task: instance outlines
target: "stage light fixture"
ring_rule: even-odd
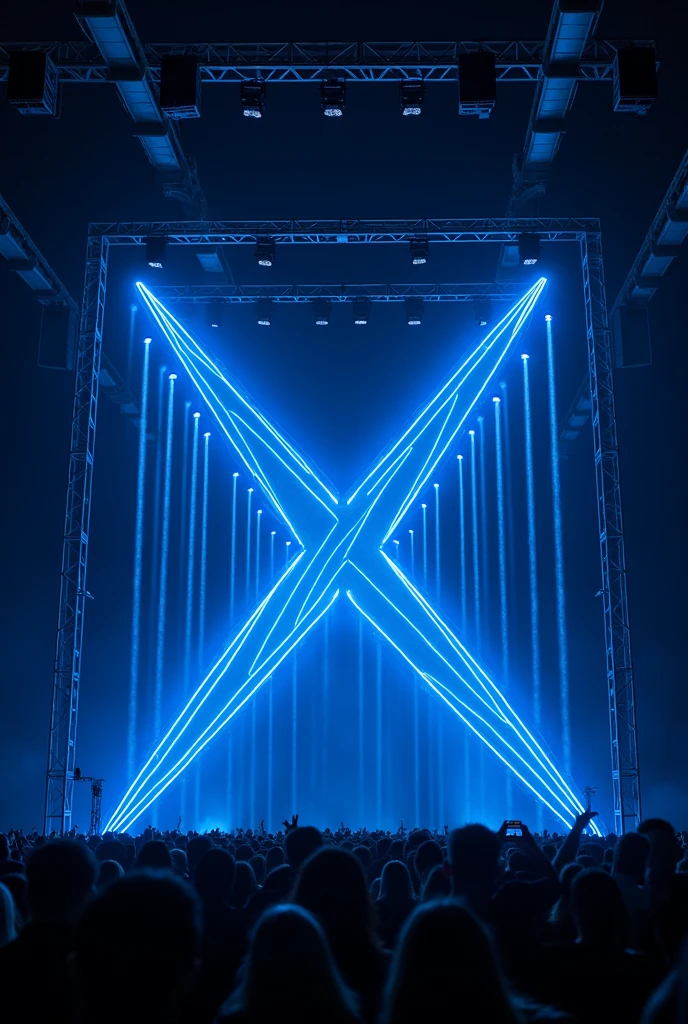
[[[492,318],[492,304],[489,297],[476,296],[473,301],[473,308],[474,316],[478,326],[482,327],[487,326]]]
[[[421,325],[424,305],[422,298],[416,297],[411,297],[406,299],[406,313],[407,323],[412,326]]]
[[[426,236],[414,236],[409,241],[409,252],[411,259],[412,265],[421,265],[426,263],[429,256],[429,242]]]
[[[240,98],[243,114],[246,117],[260,118],[264,116],[266,101],[266,90],[265,81],[258,79],[243,82],[241,86]]]
[[[481,119],[488,119],[496,101],[496,90],[497,82],[496,61],[494,53],[486,50],[479,50],[460,54],[458,60],[459,98],[459,114],[477,116]]]
[[[258,239],[255,248],[255,256],[259,266],[268,267],[274,266],[275,258],[275,242],[273,238],[267,237],[268,238]]]
[[[524,233],[520,235],[518,242],[519,262],[524,266],[532,266],[536,264],[540,257],[540,240],[538,236],[530,233]]]
[[[224,311],[224,303],[211,303],[208,308],[208,323],[211,328],[219,329],[223,325]]]
[[[158,269],[163,269],[165,265],[167,256],[167,248],[168,240],[166,236],[162,235],[152,235],[146,237],[145,247],[146,261],[151,268]]]
[[[359,298],[354,301],[354,325],[367,325],[369,321],[370,305],[370,301],[365,298]]]
[[[314,314],[315,324],[318,326],[327,326],[330,322],[330,303],[323,300],[319,300],[314,303]]]
[[[346,84],[344,80],[335,78],[326,79],[321,83],[320,90],[321,103],[324,115],[328,117],[341,117],[344,111],[346,95]]]
[[[425,95],[425,86],[422,79],[408,79],[400,82],[400,105],[401,111],[403,116],[419,116],[422,112],[422,107]]]
[[[270,298],[260,299],[257,305],[257,323],[262,326],[270,326],[272,323],[272,310],[273,304]]]

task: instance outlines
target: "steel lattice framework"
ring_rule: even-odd
[[[77,362],[50,739],[45,822],[46,829],[68,830],[71,825],[77,719],[86,588],[86,578],[99,376],[109,253],[112,246],[142,244],[148,234],[167,234],[173,244],[196,245],[242,244],[255,241],[256,234],[272,233],[283,243],[334,243],[342,241],[401,243],[423,230],[435,241],[504,244],[526,230],[538,234],[542,240],[576,242],[580,251],[593,422],[611,748],[615,829],[618,834],[635,827],[640,817],[640,793],[634,692],[613,380],[612,348],[605,289],[600,223],[596,218],[485,219],[464,220],[352,221],[170,222],[90,225]]]
[[[488,283],[477,282],[460,284],[445,283],[427,284],[343,284],[339,285],[279,284],[215,284],[159,286],[155,292],[168,305],[183,303],[195,305],[212,303],[247,304],[269,299],[278,304],[297,304],[324,300],[334,303],[353,303],[362,299],[382,303],[398,303],[410,298],[420,298],[428,302],[469,302],[482,298],[497,301],[514,301],[519,292],[513,282]]]
[[[159,82],[161,59],[168,54],[184,54],[198,58],[203,83],[228,83],[260,78],[268,82],[305,83],[320,81],[325,74],[359,82],[398,81],[413,77],[429,81],[454,82],[458,79],[457,63],[460,55],[484,50],[495,54],[497,78],[500,82],[535,82],[540,78],[545,56],[545,41],[476,40],[472,41],[404,41],[248,42],[152,43],[142,44],[153,81]],[[57,69],[59,81],[66,83],[110,82],[115,80],[99,49],[92,41],[0,43],[0,80],[6,78],[9,53],[15,50],[39,50],[48,54]],[[573,78],[592,81],[612,81],[619,41],[590,40],[584,48]],[[647,42],[635,41],[635,45],[651,45]]]

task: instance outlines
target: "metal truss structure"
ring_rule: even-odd
[[[124,0],[81,0],[76,17],[87,39],[83,41],[0,43],[0,81],[7,79],[11,52],[36,50],[46,54],[46,81],[51,83],[52,97],[47,103],[23,103],[22,113],[55,115],[60,109],[60,88],[66,84],[114,83],[151,164],[160,172],[164,195],[181,203],[185,215],[207,217],[206,204],[194,159],[184,152],[176,122],[161,109],[159,98],[160,68],[165,56],[188,55],[198,62],[200,82],[208,84],[235,83],[259,79],[266,83],[317,83],[330,76],[352,83],[401,82],[409,79],[456,83],[461,56],[482,51],[494,54],[497,81],[536,83],[536,95],[522,159],[514,162],[514,184],[509,214],[524,212],[523,203],[542,189],[542,166],[553,160],[563,130],[560,122],[573,99],[579,81],[614,82],[619,42],[592,39],[602,1],[556,0],[546,40],[396,41],[141,43]],[[478,114],[477,107],[460,111],[465,114]],[[190,110],[182,116],[197,116],[198,110]],[[653,45],[638,40],[633,45]],[[505,248],[509,261],[514,254]]]
[[[360,299],[381,303],[400,303],[411,297],[430,302],[471,302],[475,299],[489,299],[493,301],[514,301],[519,292],[513,283],[478,283],[460,284],[344,284],[338,285],[280,284],[242,284],[163,285],[156,288],[156,294],[167,306],[181,303],[193,305],[215,303],[241,304],[254,303],[267,299],[279,304],[295,304],[324,301],[335,303],[354,303]]]
[[[79,775],[74,781],[77,782],[87,782],[91,784],[91,805],[89,835],[100,835],[102,826],[102,798],[104,779]]]
[[[424,228],[436,241],[502,244],[516,239],[522,231],[536,232],[542,240],[577,243],[580,252],[594,430],[594,445],[611,744],[615,829],[619,834],[636,826],[640,816],[640,794],[633,678],[613,381],[613,360],[605,289],[600,226],[596,218],[487,219],[432,221],[299,221],[180,223],[92,224],[89,235],[78,351],[58,630],[58,655],[54,680],[50,758],[47,784],[46,827],[66,831],[71,827],[74,762],[86,588],[86,576],[97,407],[108,263],[111,247],[143,244],[147,234],[167,234],[173,244],[192,245],[240,244],[255,241],[257,228],[278,235],[278,241],[303,243],[349,241],[374,243],[403,242]]]
[[[595,218],[420,218],[405,220],[280,220],[181,222],[177,221],[161,221],[152,226],[145,222],[98,222],[90,225],[90,238],[107,237],[110,246],[143,245],[151,231],[165,236],[170,245],[219,245],[255,244],[259,239],[270,236],[276,244],[342,244],[407,243],[421,234],[431,242],[464,243],[494,242],[515,244],[523,232],[536,233],[542,242],[578,241],[582,233],[599,231],[599,220]]]
[[[402,81],[413,77],[435,82],[456,82],[458,78],[458,60],[461,55],[481,51],[494,53],[498,82],[537,82],[547,61],[547,41],[521,41],[483,40],[479,41],[392,41],[370,42],[332,41],[328,42],[164,43],[140,44],[152,82],[159,83],[161,59],[167,55],[182,54],[195,57],[199,63],[202,82],[216,84],[239,82],[259,78],[267,82],[290,83],[313,83],[332,76],[355,82]],[[60,83],[112,82],[117,80],[102,50],[92,41],[0,43],[0,80],[6,79],[8,54],[17,49],[39,50],[47,54],[57,70]],[[569,62],[576,61],[573,79],[584,81],[613,81],[616,53],[622,42],[586,39],[584,45],[570,52]],[[641,41],[634,45],[652,45]]]

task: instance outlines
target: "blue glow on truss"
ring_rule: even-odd
[[[288,562],[280,577],[237,631],[145,763],[108,822],[107,830],[125,831],[163,793],[250,699],[344,592],[363,615],[415,669],[421,678],[562,822],[569,824],[583,806],[540,744],[527,729],[499,689],[426,600],[382,548],[449,449],[519,335],[546,283],[541,278],[486,336],[362,480],[343,505],[312,466],[253,405],[144,285],[136,285],[152,316],[214,416],[222,432],[301,548]]]

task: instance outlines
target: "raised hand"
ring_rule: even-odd
[[[296,814],[292,816],[291,824],[286,818],[282,823],[284,827],[286,832],[288,832],[298,827],[298,819],[300,815]]]

